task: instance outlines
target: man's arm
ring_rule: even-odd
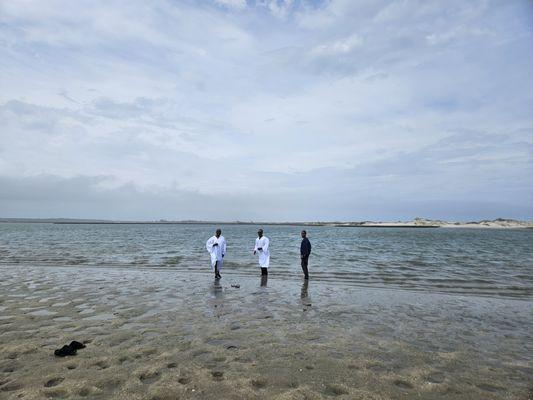
[[[302,244],[303,244],[303,256],[306,257],[310,255],[311,251],[311,245],[309,240],[307,239],[305,239]]]

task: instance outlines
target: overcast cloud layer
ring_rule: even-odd
[[[408,219],[418,216],[459,220],[504,217],[533,219],[533,3],[529,1],[307,1],[303,0],[121,1],[18,1],[0,1],[0,217],[61,217],[121,219],[320,220]]]

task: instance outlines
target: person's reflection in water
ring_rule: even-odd
[[[223,288],[221,284],[219,279],[215,279],[210,291],[210,298],[208,302],[209,306],[213,313],[213,315],[219,318],[223,313],[223,309],[224,303],[223,305],[224,297]]]
[[[304,279],[301,289],[301,303],[303,307],[303,311],[307,311],[311,306],[311,299],[309,296],[308,289],[309,285],[309,281],[308,279]]]
[[[220,285],[220,280],[217,278],[214,279],[214,285],[213,283],[212,290],[213,298],[217,299],[221,299],[223,296],[223,288],[221,284]]]
[[[268,275],[261,275],[261,281],[260,286],[262,287],[266,287],[268,282]]]

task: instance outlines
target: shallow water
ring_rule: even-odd
[[[322,227],[306,227],[313,245],[313,252],[310,263],[313,278],[325,284],[399,288],[435,292],[449,292],[491,296],[533,297],[533,230],[462,229],[348,228]],[[78,225],[2,223],[0,227],[0,265],[102,266],[107,267],[174,269],[182,273],[193,271],[207,271],[209,262],[204,243],[213,233],[215,227],[211,225]],[[299,233],[302,227],[294,226],[264,226],[265,233],[271,240],[271,257],[272,273],[289,278],[300,275],[299,260]],[[228,252],[225,262],[225,272],[246,275],[256,275],[256,262],[251,253],[258,228],[250,225],[221,225],[228,244]]]
[[[249,252],[255,229],[249,226],[222,226],[229,243],[228,262],[221,281],[212,280],[203,243],[212,230],[210,226],[105,226],[24,224],[17,227],[1,225],[0,290],[0,398],[205,399],[326,399],[529,399],[533,394],[533,300],[531,294],[531,233],[525,231],[308,228],[314,248],[311,264],[312,278],[307,283],[301,279],[297,257],[299,227],[274,226],[265,228],[273,243],[272,269],[268,280],[262,280]],[[75,357],[54,358],[53,350],[73,340],[90,341]],[[74,266],[71,260],[84,258],[84,262]],[[168,254],[174,263],[165,263]]]
[[[178,398],[300,399],[327,398],[392,398],[524,399],[531,394],[533,341],[532,302],[523,300],[331,285],[272,276],[265,281],[259,277],[225,276],[219,283],[204,274],[189,273],[185,276],[166,270],[116,269],[112,268],[0,267],[3,278],[0,288],[0,304],[4,318],[0,320],[0,394],[6,398],[81,398],[165,399]],[[91,340],[77,356],[61,359],[53,357],[53,350],[72,340]],[[240,283],[240,288],[232,288],[231,283]]]

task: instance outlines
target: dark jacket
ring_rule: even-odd
[[[303,238],[305,239],[302,239],[300,250],[301,255],[306,257],[310,255],[311,251],[311,244],[308,238]]]

